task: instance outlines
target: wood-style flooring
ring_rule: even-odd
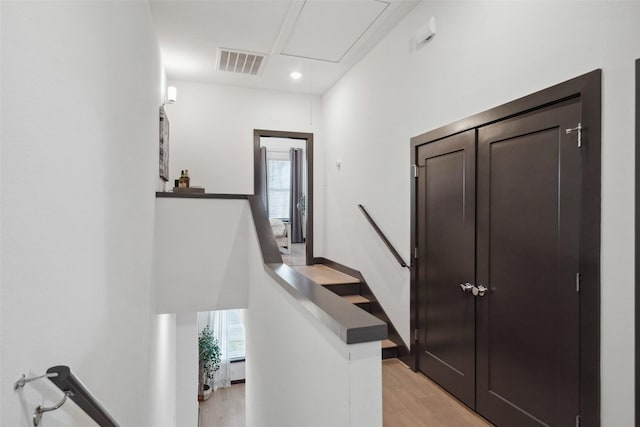
[[[245,427],[245,384],[235,384],[230,387],[219,389],[212,393],[209,399],[199,403],[200,413],[199,427]]]
[[[414,372],[397,359],[387,359],[382,362],[383,394],[383,418],[385,427],[488,427],[492,425],[450,395],[423,374]]]
[[[306,243],[293,243],[289,254],[282,254],[282,258],[284,263],[290,266],[301,265],[306,265]]]
[[[422,374],[414,372],[396,358],[382,361],[383,403],[383,413],[384,427],[489,427],[492,425],[470,410]],[[201,415],[200,427],[245,427],[245,384],[236,384],[228,388],[216,390],[210,399],[200,403]]]

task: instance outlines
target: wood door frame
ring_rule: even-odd
[[[411,138],[410,165],[416,165],[418,146],[439,140],[452,135],[494,123],[570,99],[580,98],[584,142],[582,161],[582,189],[580,237],[580,274],[581,280],[580,303],[580,388],[579,392],[581,425],[600,426],[600,257],[601,234],[601,69],[588,73],[524,97]],[[410,284],[410,330],[414,339],[411,345],[411,368],[416,372],[418,363],[418,355],[416,351],[416,337],[418,301],[417,260],[411,263]],[[417,181],[411,173],[410,177],[411,189],[411,240],[410,254],[417,246]]]
[[[640,342],[640,242],[639,244],[640,237],[640,168],[640,59],[635,60],[635,308],[634,306],[635,314],[635,425],[640,426]]]
[[[259,171],[260,165],[260,141],[262,137],[285,138],[292,139],[305,140],[307,177],[307,187],[306,214],[307,218],[305,246],[306,254],[306,265],[313,265],[313,245],[314,241],[313,236],[313,175],[313,133],[294,132],[256,129],[254,131],[254,195],[258,195],[258,190],[260,183]]]

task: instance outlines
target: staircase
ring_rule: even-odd
[[[359,278],[345,272],[340,271],[323,264],[317,264],[310,266],[294,266],[291,267],[320,285],[340,296],[347,301],[368,312],[377,316],[373,309],[377,302],[370,296],[362,295],[368,290],[368,286]],[[382,359],[398,358],[398,344],[389,338],[381,342]],[[389,326],[389,331],[394,330],[388,319],[382,318]]]

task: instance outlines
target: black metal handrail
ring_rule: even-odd
[[[371,225],[385,244],[400,265],[403,267],[410,268],[407,264],[402,258],[398,252],[387,238],[379,227],[373,219],[366,210],[362,204],[358,204],[359,209],[360,209]]]
[[[47,369],[47,374],[58,374],[56,375],[48,375],[49,380],[52,382],[61,390],[101,427],[119,427],[119,425],[105,409],[104,409],[93,395],[79,379],[73,374],[68,366],[55,366]]]
[[[27,378],[24,373],[14,384],[14,390],[17,391],[21,389],[31,382],[47,378],[57,386],[64,393],[63,397],[58,403],[51,406],[38,405],[33,414],[33,426],[38,427],[41,423],[44,414],[59,409],[70,399],[74,402],[101,427],[119,427],[119,425],[103,407],[81,381],[73,374],[68,366],[59,365],[49,368],[45,374]]]

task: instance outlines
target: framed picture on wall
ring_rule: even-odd
[[[160,107],[159,134],[159,177],[165,181],[169,181],[169,121],[164,107]]]

